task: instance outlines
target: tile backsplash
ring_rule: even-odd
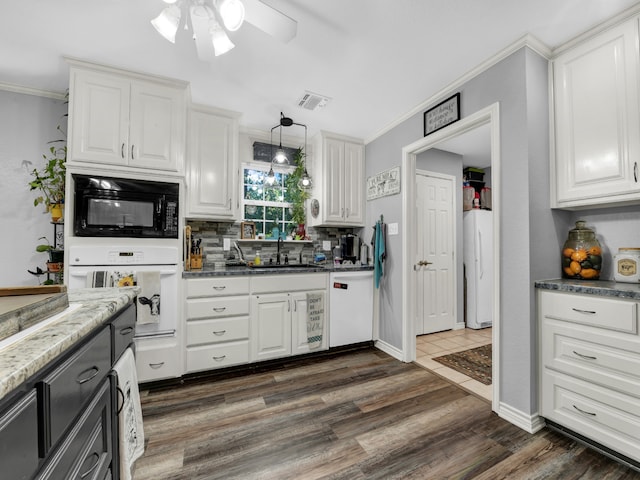
[[[223,267],[228,260],[237,259],[237,252],[232,243],[240,239],[240,223],[196,221],[186,221],[192,230],[192,237],[196,239],[202,239],[203,267]],[[313,243],[289,241],[283,244],[281,250],[282,260],[286,254],[290,263],[299,263],[302,257],[302,263],[309,263],[313,261],[314,254],[324,252],[328,260],[332,259],[331,252],[323,251],[323,241],[330,241],[332,248],[338,244],[340,236],[349,233],[360,234],[363,230],[366,234],[361,240],[369,244],[369,238],[365,237],[370,234],[367,229],[355,228],[319,227],[315,228],[307,227],[307,234],[311,239]],[[266,240],[238,242],[246,261],[252,261],[257,251],[259,251],[263,263],[268,263],[270,259],[276,262],[277,242]],[[224,238],[229,238],[231,242],[231,250],[224,251]]]

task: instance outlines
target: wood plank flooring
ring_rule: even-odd
[[[531,435],[497,417],[486,401],[414,364],[404,364],[373,348],[326,358],[304,359],[272,369],[228,378],[205,378],[190,380],[179,386],[143,389],[141,393],[146,441],[145,455],[137,462],[134,480],[195,479],[303,479],[347,480],[370,479],[617,479],[640,479],[639,474],[579,444],[548,430]]]

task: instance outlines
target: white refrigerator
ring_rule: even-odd
[[[465,268],[466,288],[466,326],[475,330],[492,326],[493,314],[493,227],[492,211],[486,210],[474,209],[463,213],[463,255]]]

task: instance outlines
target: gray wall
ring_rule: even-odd
[[[535,300],[533,281],[537,278],[557,277],[557,226],[549,206],[547,60],[524,47],[460,87],[462,118],[496,102],[500,103],[500,122],[501,178],[492,177],[493,187],[500,186],[501,192],[501,327],[500,401],[526,414],[533,414],[537,411],[535,365]],[[388,243],[389,256],[394,259],[381,292],[380,339],[399,349],[402,344],[401,264],[402,246],[398,235]],[[402,147],[422,137],[422,116],[421,112],[368,144],[366,151],[366,176],[400,163]],[[400,221],[402,205],[400,195],[367,202],[367,217],[370,222],[383,212],[387,222]]]
[[[38,266],[44,269],[47,258],[46,254],[34,252],[36,245],[43,242],[37,239],[45,235],[53,243],[53,227],[50,223],[50,214],[45,214],[43,205],[34,208],[33,201],[37,194],[29,190],[28,183],[32,178],[29,172],[35,168],[41,168],[44,164],[43,154],[48,152],[48,141],[60,138],[61,134],[56,131],[56,126],[67,121],[62,117],[67,110],[64,101],[0,90],[0,164],[3,168],[3,173],[0,177],[0,190],[2,194],[2,229],[4,233],[2,243],[2,268],[0,268],[0,286],[22,286],[39,284],[36,277],[27,273],[27,269],[35,270]],[[31,162],[28,167],[22,164],[24,160]]]

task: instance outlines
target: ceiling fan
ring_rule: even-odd
[[[228,37],[227,31],[237,31],[245,20],[268,34],[286,43],[295,37],[297,32],[297,21],[259,0],[162,0],[168,5],[151,23],[162,36],[170,42],[175,43],[175,37],[183,16],[185,29],[191,24],[199,60],[208,61],[231,50],[235,46]],[[182,14],[188,12],[187,16]]]

